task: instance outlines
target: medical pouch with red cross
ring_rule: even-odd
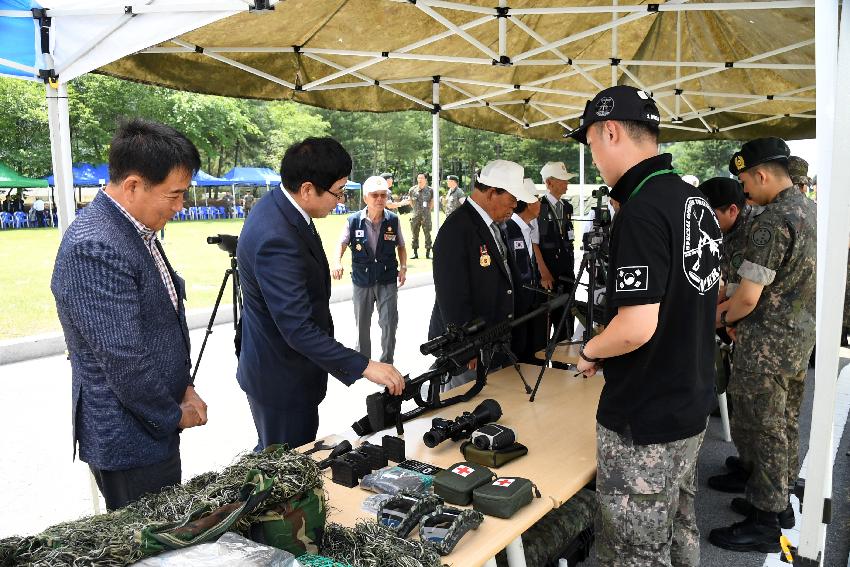
[[[535,496],[539,498],[541,493],[529,479],[517,477],[499,477],[493,481],[478,487],[473,492],[473,509],[487,515],[506,519],[511,517],[521,508],[530,503]]]
[[[433,485],[435,493],[440,496],[448,503],[459,505],[467,505],[471,503],[473,490],[494,480],[496,476],[488,467],[466,461],[457,463],[439,472],[434,476]]]

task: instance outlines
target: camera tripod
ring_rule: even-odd
[[[596,289],[597,271],[600,259],[600,251],[605,238],[602,226],[594,226],[593,230],[585,235],[584,252],[570,295],[552,336],[548,341],[545,353],[545,358],[530,396],[529,401],[534,401],[546,369],[551,364],[554,351],[558,344],[558,338],[564,327],[568,316],[575,304],[575,296],[584,273],[588,274],[588,294],[585,327],[582,341],[577,341],[584,343],[590,340],[594,318],[594,298]],[[568,342],[565,344],[577,344]]]
[[[205,335],[192,375],[192,381],[194,382],[208,340],[213,331],[212,329],[224,292],[229,281],[232,280],[232,299],[233,325],[235,333],[234,343],[235,345],[235,353],[238,359],[241,348],[241,324],[240,315],[243,307],[241,287],[238,266],[235,249],[231,250],[227,249],[230,259],[230,267],[225,271],[209,321],[206,330]]]

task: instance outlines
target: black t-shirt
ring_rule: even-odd
[[[608,321],[615,316],[619,307],[660,303],[658,325],[653,337],[639,349],[624,355],[607,359],[604,366],[605,382],[596,418],[602,426],[622,434],[629,433],[636,444],[667,443],[696,435],[704,429],[712,405],[715,378],[714,361],[714,325],[722,235],[712,210],[700,192],[673,173],[665,173],[649,178],[637,193],[632,193],[642,181],[654,172],[671,168],[671,155],[663,154],[643,161],[626,172],[611,192],[624,199],[612,225],[607,293]]]

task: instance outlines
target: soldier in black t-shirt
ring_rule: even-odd
[[[606,290],[608,323],[606,329],[583,346],[578,367],[587,376],[594,374],[604,361],[605,381],[597,414],[597,491],[600,507],[596,536],[597,559],[600,565],[658,565],[697,566],[699,562],[699,534],[694,515],[695,467],[714,394],[714,326],[722,236],[712,209],[697,189],[683,181],[672,167],[670,154],[657,155],[659,112],[649,94],[628,86],[616,86],[600,92],[586,107],[580,127],[568,135],[588,145],[605,183],[611,187],[610,199],[617,211],[611,231],[609,272]]]

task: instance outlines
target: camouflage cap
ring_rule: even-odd
[[[808,176],[808,170],[809,166],[807,161],[798,156],[790,156],[788,162],[788,168],[792,181],[795,185],[802,184],[811,185],[811,180]]]

